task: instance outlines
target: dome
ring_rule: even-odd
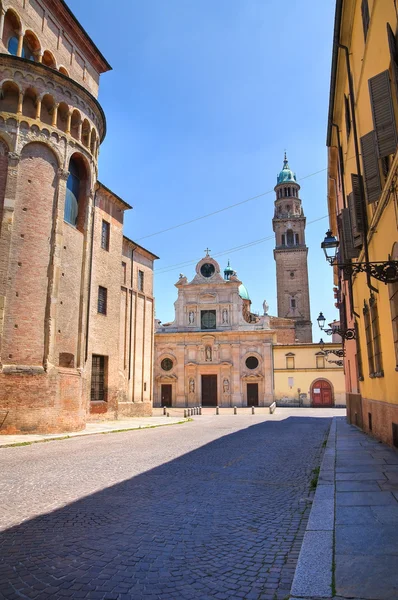
[[[244,284],[241,284],[238,291],[241,298],[245,300],[250,300],[249,294],[247,289]]]
[[[287,158],[286,153],[285,153],[283,165],[283,168],[277,177],[277,184],[293,182],[291,183],[297,183],[296,178],[296,174],[290,169]]]

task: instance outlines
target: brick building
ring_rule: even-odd
[[[111,67],[62,0],[9,0],[0,4],[0,432],[51,432],[82,429],[90,415],[114,418],[118,415],[142,415],[151,413],[154,302],[153,295],[153,262],[157,257],[123,235],[123,216],[129,205],[98,181],[97,165],[98,151],[106,131],[105,116],[97,100],[99,77]]]

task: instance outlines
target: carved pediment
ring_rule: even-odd
[[[173,374],[161,374],[155,377],[157,378],[154,378],[158,381],[162,380],[163,381],[170,381],[177,380],[177,376]]]
[[[216,303],[217,301],[217,294],[213,293],[204,293],[199,296],[199,301],[202,303]]]
[[[265,378],[260,374],[256,375],[250,374],[246,374],[242,376],[242,379],[246,381],[259,381]]]

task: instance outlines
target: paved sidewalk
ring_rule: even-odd
[[[319,476],[318,484],[293,583],[291,600],[310,598],[373,600],[396,600],[398,596],[398,452],[347,424],[344,418],[335,417],[332,424]]]
[[[0,447],[7,447],[17,445],[70,438],[82,436],[140,429],[185,423],[187,419],[180,417],[152,416],[154,417],[131,418],[116,420],[88,422],[85,429],[77,432],[68,432],[56,434],[38,434],[0,435]]]

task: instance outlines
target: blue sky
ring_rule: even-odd
[[[284,148],[301,184],[301,196],[306,216],[312,315],[315,342],[320,338],[316,318],[321,309],[329,320],[336,317],[332,288],[332,269],[326,264],[320,245],[328,225],[327,219],[311,222],[327,215],[326,190],[327,153],[325,145],[335,0],[175,0],[114,0],[111,5],[106,0],[68,0],[68,4],[114,69],[101,77],[99,99],[106,113],[108,131],[100,152],[99,179],[135,207],[125,217],[125,233],[162,258],[155,263],[156,316],[163,321],[173,320],[177,291],[174,285],[181,271],[191,280],[196,262],[202,257],[207,245],[223,269],[228,259],[249,290],[254,311],[260,310],[264,297],[270,303],[270,314],[277,314],[273,238],[237,251],[231,249],[271,236],[276,175],[282,166]],[[152,234],[269,191],[272,192],[234,208],[159,235]]]

